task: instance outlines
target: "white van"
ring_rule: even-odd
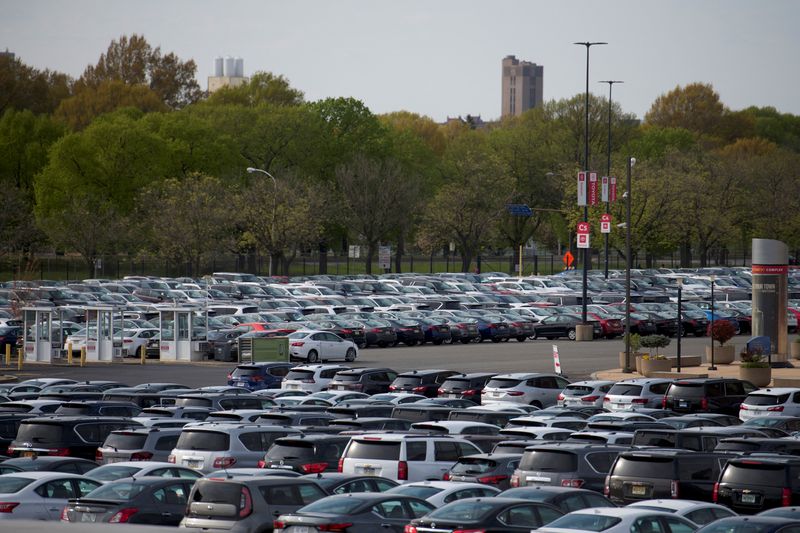
[[[475,445],[465,439],[441,436],[379,433],[361,435],[352,437],[339,462],[339,472],[356,475],[373,475],[391,479],[401,482],[409,482],[429,480],[442,480],[445,473],[463,456],[482,453]]]

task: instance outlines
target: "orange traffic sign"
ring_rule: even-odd
[[[566,266],[570,267],[572,266],[574,262],[574,257],[569,250],[564,255],[562,259],[562,260]]]

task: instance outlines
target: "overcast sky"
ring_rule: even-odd
[[[734,110],[752,106],[773,106],[780,111],[800,115],[800,30],[800,0],[293,0],[2,0],[0,7],[0,49],[7,48],[30,66],[59,70],[76,77],[105,50],[112,39],[138,32],[151,44],[197,62],[199,83],[204,90],[216,56],[244,57],[245,76],[261,70],[283,75],[311,101],[327,97],[351,96],[361,100],[376,114],[406,109],[442,121],[447,117],[470,114],[492,119],[499,117],[501,59],[509,54],[544,66],[544,99],[566,99],[585,90],[585,48],[571,44],[575,41],[606,41],[610,44],[591,48],[590,91],[607,98],[608,88],[598,80],[625,80],[623,85],[614,85],[613,97],[625,110],[642,118],[657,97],[680,85],[696,82],[711,83],[725,105]]]

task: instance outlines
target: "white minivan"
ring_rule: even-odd
[[[352,436],[339,462],[339,471],[347,474],[380,476],[401,482],[409,482],[429,480],[442,480],[445,473],[463,456],[483,453],[475,445],[465,439],[443,436],[377,433]]]

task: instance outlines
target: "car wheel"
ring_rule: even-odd
[[[519,342],[525,342],[527,338],[526,336],[519,336],[515,339]]]
[[[538,337],[537,330],[536,332],[535,328],[530,336],[530,337],[532,340],[536,340]]]
[[[567,331],[567,336],[569,339],[570,340],[574,341],[576,338],[576,331],[575,329],[571,329]]]
[[[314,363],[319,361],[319,356],[317,351],[315,350],[310,350],[307,355],[306,361],[309,363]]]
[[[539,401],[535,400],[531,402],[530,401],[530,405],[534,407],[536,407],[540,409],[542,408],[542,404]]]
[[[416,345],[417,343],[417,341],[415,340],[410,340],[405,342],[406,346],[407,346],[411,347]]]
[[[443,343],[443,339],[437,339],[432,341],[434,345],[441,345]]]
[[[350,362],[351,362],[355,361],[356,357],[356,350],[353,348],[349,348],[346,353],[345,357],[345,361]]]
[[[466,339],[462,339],[459,341],[463,344],[469,344],[471,341],[471,339],[467,338]]]
[[[501,339],[496,337],[492,337],[491,340],[494,343],[498,343],[502,340]]]
[[[367,344],[365,343],[360,343],[356,345],[359,347],[357,348],[362,349],[367,348]]]
[[[386,342],[379,342],[378,345],[381,348],[386,348],[388,345],[388,343]]]
[[[479,337],[477,340],[477,342],[481,343],[484,342],[485,339],[483,337]]]

